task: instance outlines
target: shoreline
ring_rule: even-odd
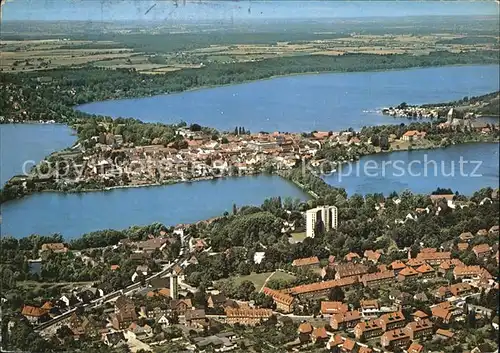
[[[32,193],[26,194],[19,198],[9,200],[0,204],[0,205],[7,205],[11,202],[19,201],[36,194],[48,193],[61,194],[81,194],[99,192],[107,192],[115,190],[168,186],[180,184],[188,184],[203,181],[217,181],[221,179],[237,178],[246,177],[266,175],[273,176],[277,176],[284,180],[292,183],[298,188],[315,199],[319,197],[314,191],[308,189],[303,185],[294,180],[283,177],[280,172],[283,170],[278,170],[271,173],[263,171],[238,175],[230,175],[217,177],[215,176],[208,176],[196,178],[189,180],[174,180],[162,183],[155,183],[136,185],[120,185],[91,189],[71,190],[67,191],[52,189],[47,189]],[[411,150],[407,147],[397,150],[380,150],[370,154],[359,156],[359,158],[351,161],[340,161],[336,162],[338,165],[358,162],[363,158],[380,154],[385,154],[403,152],[421,151],[426,150],[446,149],[452,146],[475,144],[500,144],[500,141],[470,141],[456,144],[452,144],[445,146],[424,146],[426,147],[413,146]]]
[[[125,97],[121,98],[100,100],[83,103],[78,105],[72,106],[73,109],[84,114],[92,115],[77,108],[79,107],[95,103],[111,102],[134,99],[143,99],[158,96],[168,96],[204,90],[241,85],[282,78],[301,76],[308,76],[306,75],[314,76],[324,74],[344,74],[367,73],[374,72],[372,73],[402,71],[413,70],[448,67],[461,67],[484,66],[492,66],[497,67],[497,64],[449,64],[445,65],[417,66],[412,66],[388,69],[374,69],[345,71],[315,71],[277,75],[251,80],[246,80],[220,85],[206,85],[187,89],[182,91],[167,93],[163,92],[163,93],[132,97]],[[121,117],[124,118],[137,118],[131,117]],[[113,119],[117,119],[119,117],[112,117]]]

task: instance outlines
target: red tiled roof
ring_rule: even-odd
[[[487,244],[481,244],[474,246],[472,249],[473,252],[477,255],[485,253],[489,253],[490,251],[490,246]]]
[[[405,267],[404,269],[399,272],[399,275],[406,277],[411,276],[418,275],[418,272],[414,269],[411,267]]]
[[[313,257],[305,258],[295,259],[292,264],[292,266],[303,266],[319,264],[319,260],[317,256],[315,256]]]
[[[455,335],[454,334],[452,331],[443,329],[438,329],[436,332],[436,334],[450,338],[451,338]]]
[[[22,310],[22,315],[27,316],[36,317],[40,317],[48,313],[48,311],[44,309],[32,306],[26,305],[25,305]]]
[[[322,290],[327,290],[336,287],[342,287],[350,285],[357,283],[357,277],[347,277],[337,280],[332,280],[321,282],[311,283],[313,284],[302,285],[288,289],[288,292],[295,295],[307,293],[314,292]]]
[[[272,310],[270,309],[258,308],[232,308],[226,307],[225,310],[227,317],[239,318],[268,318],[272,316]]]
[[[402,261],[398,260],[394,261],[393,261],[390,265],[393,270],[397,270],[405,268],[406,266]]]
[[[348,311],[349,310],[347,305],[339,301],[322,301],[321,304],[321,313],[323,314],[344,313]]]
[[[356,344],[356,342],[348,338],[344,341],[342,348],[346,350],[351,351],[355,348]]]
[[[416,258],[423,261],[434,260],[444,260],[451,259],[451,252],[422,252],[418,253]]]
[[[379,308],[379,305],[378,300],[374,299],[372,300],[361,300],[360,303],[361,308]]]
[[[339,323],[352,321],[357,320],[361,318],[361,314],[359,311],[355,310],[353,311],[349,311],[345,313],[339,313],[334,315],[333,318]]]
[[[424,264],[420,266],[415,270],[418,272],[424,274],[432,272],[434,272],[434,269],[432,267],[427,264]]]
[[[378,261],[381,256],[381,254],[372,250],[366,250],[364,253],[364,257],[365,257],[370,260],[374,261]]]
[[[312,325],[308,322],[304,322],[300,324],[298,328],[298,331],[303,334],[310,334],[313,330],[313,329]]]
[[[360,277],[360,281],[364,283],[367,282],[377,281],[377,280],[393,278],[394,276],[394,271],[392,270],[388,270],[390,271],[372,273],[366,274]]]
[[[387,331],[381,336],[383,337],[388,341],[390,342],[409,338],[408,332],[407,334],[406,331],[401,329],[396,329],[394,330]]]
[[[316,329],[315,327],[312,333],[312,336],[318,339],[318,338],[325,339],[328,337],[325,327],[317,327]]]
[[[345,255],[344,259],[347,261],[351,261],[356,258],[360,258],[360,257],[357,253],[351,252],[346,255]]]
[[[418,318],[427,318],[428,316],[429,315],[424,312],[420,310],[418,310],[411,315]]]
[[[294,301],[293,297],[285,293],[278,291],[272,289],[264,286],[263,290],[262,290],[264,294],[272,297],[274,301],[284,304],[289,305]]]
[[[422,353],[424,348],[423,346],[417,343],[412,343],[409,347],[407,351],[409,353]]]

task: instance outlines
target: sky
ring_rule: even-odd
[[[72,20],[95,21],[151,20],[193,21],[200,20],[218,20],[232,18],[246,20],[254,18],[265,19],[303,19],[326,18],[381,17],[452,15],[499,15],[499,5],[494,1],[409,1],[405,0],[385,1],[302,1],[280,0],[257,1],[251,0],[228,0],[224,1],[206,0],[177,0],[178,6],[175,6],[175,0],[7,0],[3,7],[3,20]]]

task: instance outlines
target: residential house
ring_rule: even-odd
[[[478,236],[488,236],[488,230],[486,229],[479,229],[477,233],[475,234]]]
[[[322,301],[321,304],[321,314],[326,315],[326,314],[330,314],[345,313],[349,311],[347,304],[345,304],[339,301]]]
[[[368,273],[368,268],[366,265],[360,264],[350,263],[346,263],[348,264],[340,264],[336,266],[335,267],[335,279],[341,279],[346,277],[357,276],[363,275]]]
[[[432,319],[439,321],[443,323],[447,324],[451,322],[453,318],[453,311],[449,302],[444,302],[442,303],[431,307],[432,315]]]
[[[332,315],[330,321],[330,325],[334,330],[338,330],[355,327],[361,320],[361,313],[356,310],[354,311],[349,311],[345,313],[340,313]]]
[[[452,331],[444,329],[438,329],[436,332],[436,336],[442,339],[443,339],[447,340],[452,338],[454,335],[454,333]]]
[[[367,339],[380,336],[384,332],[383,328],[379,319],[374,319],[360,322],[355,326],[354,331],[355,337],[358,339]]]
[[[272,297],[273,300],[276,305],[276,309],[284,313],[289,313],[293,312],[294,298],[288,294],[279,291],[273,290],[267,287],[263,287],[263,293]]]
[[[170,243],[171,239],[167,238],[153,238],[147,240],[138,242],[135,244],[138,250],[142,252],[149,253],[151,253],[156,250],[160,250],[161,251]]]
[[[292,266],[297,267],[302,267],[300,268],[309,267],[315,267],[319,266],[320,262],[317,256],[313,256],[315,257],[303,258],[296,259],[292,262]]]
[[[357,253],[351,252],[347,254],[346,254],[344,258],[345,261],[350,262],[356,261],[360,259],[360,257]]]
[[[476,280],[482,278],[480,277],[492,278],[491,274],[485,269],[480,266],[475,265],[473,266],[456,266],[453,270],[453,275],[456,280],[461,279],[474,279]]]
[[[162,313],[155,318],[155,323],[161,327],[163,329],[167,328],[171,323],[168,316],[166,314]]]
[[[389,270],[384,272],[379,272],[366,274],[361,276],[359,281],[366,287],[378,286],[384,283],[390,283],[394,281],[394,272],[393,270]]]
[[[400,271],[406,268],[406,264],[400,260],[394,260],[390,265],[391,268],[394,272],[396,276],[398,275]]]
[[[146,324],[142,326],[134,322],[130,324],[128,328],[127,328],[130,333],[132,333],[135,338],[139,340],[142,340],[152,336],[153,335],[153,331],[151,327],[150,326]]]
[[[380,311],[380,307],[378,301],[379,300],[362,300],[360,301],[361,313],[364,318],[369,317],[376,317],[379,315]]]
[[[434,295],[437,299],[442,300],[451,297],[452,294],[451,293],[448,286],[441,286],[435,291]]]
[[[451,252],[419,252],[417,255],[417,260],[425,261],[426,262],[431,265],[438,265],[442,262],[451,259]]]
[[[387,313],[380,316],[379,321],[384,331],[390,330],[398,328],[403,327],[405,322],[405,318],[402,312],[398,311],[400,312],[397,312]]]
[[[170,309],[179,315],[184,315],[187,311],[192,309],[193,307],[191,300],[192,299],[179,299],[175,300],[171,300],[170,303]]]
[[[359,347],[355,341],[351,339],[347,338],[348,339],[345,339],[341,347],[340,352],[345,353],[359,353]]]
[[[272,309],[252,308],[225,308],[226,316],[226,323],[231,324],[239,323],[241,325],[255,326],[261,322],[261,321],[269,319],[272,315]]]
[[[98,336],[99,332],[100,326],[96,321],[89,317],[76,314],[76,312],[73,312],[70,318],[68,326],[73,333],[75,337],[85,336],[94,337]]]
[[[401,329],[394,329],[396,330],[391,330],[384,333],[381,337],[380,342],[382,347],[392,350],[397,347],[404,347],[409,345],[410,341],[410,336],[405,330]]]
[[[414,342],[408,347],[407,352],[408,353],[422,353],[424,352],[424,348],[423,346],[419,344]]]
[[[449,261],[445,261],[440,264],[438,269],[438,273],[444,275],[450,270],[457,266],[465,266],[463,262],[461,260],[457,259],[452,259]]]
[[[426,263],[416,268],[416,272],[418,273],[421,278],[430,278],[435,277],[435,269]]]
[[[417,268],[425,263],[426,262],[416,258],[411,258],[406,262],[406,266],[414,268],[414,269]]]
[[[364,258],[365,258],[369,261],[373,262],[375,264],[378,262],[381,256],[382,255],[378,252],[371,250],[365,250],[364,254]]]
[[[495,225],[491,227],[488,232],[490,236],[497,237],[500,235],[500,229],[499,225]]]
[[[469,243],[465,242],[459,242],[457,245],[458,250],[462,252],[466,251],[469,247]]]
[[[207,300],[207,304],[209,308],[214,308],[223,307],[226,302],[226,298],[224,294],[220,293],[221,294],[213,294],[209,296]]]
[[[315,327],[312,332],[311,337],[312,342],[315,343],[319,341],[326,341],[328,338],[329,337],[326,331],[325,327],[321,326],[323,327]]]
[[[458,283],[449,286],[449,290],[453,296],[457,297],[461,297],[466,296],[474,292],[473,288],[470,284],[466,283]]]
[[[205,310],[203,309],[196,309],[192,310],[187,310],[185,313],[185,317],[186,325],[189,327],[195,327],[202,328],[208,325],[208,320],[206,317]]]
[[[420,310],[417,310],[412,314],[414,322],[415,321],[420,321],[429,318],[429,315],[426,313]]]
[[[121,332],[116,332],[106,333],[103,337],[103,341],[107,346],[116,348],[124,346],[128,343],[124,335],[123,331],[119,331]]]
[[[490,247],[488,244],[484,243],[484,244],[475,245],[472,249],[478,260],[482,260],[488,258],[490,254]]]
[[[474,239],[474,235],[470,232],[464,232],[459,235],[459,239],[463,242],[468,242],[473,239]]]
[[[403,281],[409,279],[415,278],[418,277],[419,273],[412,267],[405,267],[405,268],[399,271],[397,278],[399,281]],[[418,268],[421,266],[417,267]]]
[[[134,303],[127,297],[122,295],[122,296],[118,297],[115,303],[115,313],[111,317],[111,322],[113,327],[117,330],[124,329],[128,327],[131,323],[136,321],[138,319]]]
[[[402,135],[402,140],[408,142],[418,140],[425,137],[426,135],[426,133],[425,132],[421,132],[417,130],[409,130]]]
[[[307,342],[309,341],[311,337],[310,338],[311,333],[312,335],[313,329],[312,325],[308,322],[307,321],[301,323],[298,328],[298,337],[301,343]]]
[[[28,305],[24,305],[21,314],[28,319],[29,322],[33,324],[39,324],[50,319],[49,314],[49,310],[40,308],[38,307]]]
[[[415,321],[411,322],[406,325],[404,329],[408,335],[409,335],[411,340],[420,339],[420,338],[432,335],[433,331],[433,323],[428,319],[422,319],[424,320]]]
[[[48,252],[61,253],[65,253],[69,251],[68,247],[67,247],[62,243],[46,243],[41,245],[41,252]]]
[[[327,296],[330,290],[335,287],[340,287],[340,288],[352,286],[358,283],[357,277],[353,276],[336,280],[332,280],[297,286],[286,290],[286,294],[296,295],[302,298],[319,298]]]

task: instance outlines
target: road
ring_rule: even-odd
[[[106,303],[116,300],[121,295],[127,295],[141,288],[141,283],[138,282],[130,285],[122,289],[109,293],[102,297],[94,300],[86,304],[79,303],[72,307],[67,311],[60,315],[55,317],[50,320],[39,325],[34,329],[39,332],[46,330],[68,318],[79,308],[83,308],[87,310],[98,308]],[[190,254],[181,249],[180,256],[173,262],[164,266],[162,270],[144,279],[147,285],[152,279],[168,274],[175,265],[180,265],[186,258]],[[189,242],[188,236],[185,241]]]

